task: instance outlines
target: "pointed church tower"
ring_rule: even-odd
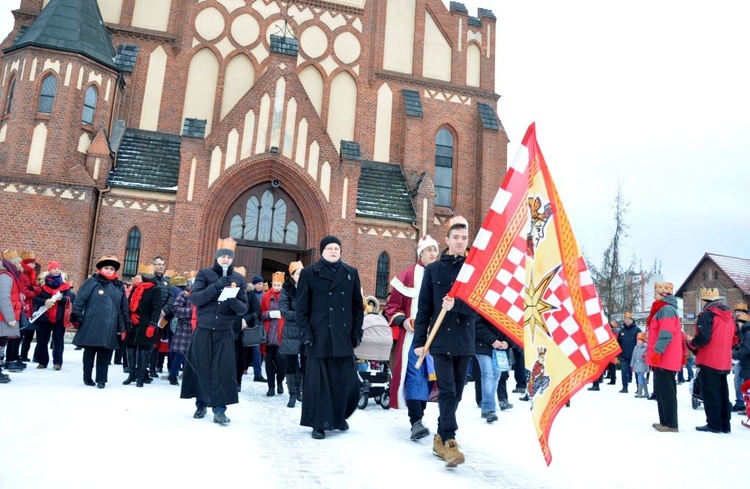
[[[87,168],[88,148],[101,130],[109,134],[113,110],[122,89],[111,35],[104,23],[96,0],[51,0],[28,28],[20,28],[13,43],[4,50],[3,60],[6,67],[2,92],[4,96],[0,124],[0,171],[29,181],[102,187],[104,180],[96,176],[107,173],[112,161],[100,162],[97,168]]]

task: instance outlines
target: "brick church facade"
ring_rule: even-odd
[[[442,239],[446,220],[459,213],[477,230],[505,172],[508,140],[496,113],[495,72],[496,18],[488,9],[471,16],[463,4],[438,0],[297,0],[21,0],[13,29],[0,44],[0,205],[3,209],[2,248],[32,249],[41,260],[58,259],[76,284],[83,280],[100,254],[118,254],[126,276],[158,254],[164,257],[169,268],[182,272],[210,264],[218,237],[231,235],[238,240],[236,264],[265,277],[298,258],[307,264],[318,258],[318,242],[329,233],[342,238],[344,260],[360,269],[365,293],[384,297],[389,278],[414,261],[416,242],[424,233]]]

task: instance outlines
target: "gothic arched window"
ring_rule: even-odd
[[[55,76],[49,73],[43,80],[41,85],[41,89],[38,102],[38,113],[51,114],[54,104],[58,82]]]
[[[141,244],[141,233],[138,227],[135,226],[129,231],[126,245],[125,254],[124,266],[122,274],[125,276],[134,276],[137,274]]]
[[[436,194],[435,201],[436,206],[450,207],[452,204],[453,162],[454,158],[454,139],[452,133],[447,129],[443,128],[438,131],[435,144],[435,171],[434,186]]]
[[[268,183],[251,189],[238,199],[231,207],[225,219],[224,229],[228,229],[229,235],[235,239],[252,242],[262,243],[272,243],[276,245],[283,245],[304,246],[304,227],[301,214],[296,205],[286,193]]]
[[[91,125],[93,122],[97,104],[98,94],[96,89],[94,86],[90,86],[87,90],[85,96],[84,104],[82,114],[82,123]]]
[[[10,82],[8,91],[5,103],[5,107],[3,113],[4,115],[9,114],[11,110],[15,87],[15,77]]]
[[[387,288],[390,276],[390,259],[387,253],[383,251],[378,258],[377,262],[376,279],[376,297],[381,298],[385,298],[387,295]]]

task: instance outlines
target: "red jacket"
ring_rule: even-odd
[[[0,322],[8,322],[13,320],[17,321],[20,320],[20,315],[23,308],[23,295],[21,294],[18,282],[14,279],[13,275],[6,270],[0,270],[0,274],[7,274],[12,280],[13,285],[12,286],[10,298],[15,318],[6,320],[0,310]]]
[[[682,330],[678,311],[676,307],[676,299],[672,296],[668,296],[659,302],[660,307],[656,310],[647,326],[648,332],[648,338],[646,360],[649,366],[676,372],[682,368],[683,350],[683,341]]]
[[[689,348],[696,352],[696,365],[709,368],[724,373],[730,373],[732,366],[731,351],[733,344],[737,342],[737,338],[735,334],[735,324],[730,310],[718,301],[709,303],[699,315],[696,325],[696,335],[690,343]]]

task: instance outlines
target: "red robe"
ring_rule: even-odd
[[[411,389],[406,393],[404,387],[407,367],[409,363],[409,353],[412,349],[414,334],[398,324],[405,318],[410,318],[414,320],[416,316],[418,299],[425,267],[419,262],[401,272],[391,281],[392,291],[385,309],[385,314],[394,332],[394,337],[397,341],[391,369],[392,377],[390,385],[390,399],[389,403],[391,408],[405,408],[407,399],[415,398]],[[420,370],[425,374],[419,376],[419,383],[423,385],[422,391],[426,390],[431,391],[435,383],[429,386],[429,377],[427,373],[427,361]]]

